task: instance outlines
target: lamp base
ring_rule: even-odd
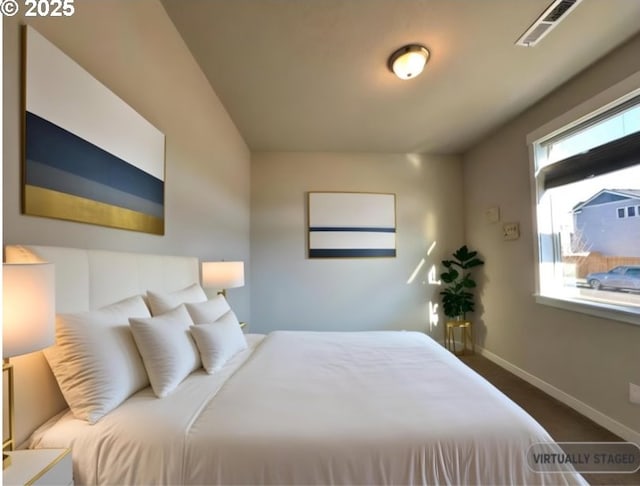
[[[4,451],[12,451],[14,448],[14,400],[13,396],[14,388],[14,380],[13,365],[9,360],[9,358],[3,358],[3,374],[7,372],[6,390],[6,394],[8,402],[8,415],[9,429],[7,437],[4,436],[5,431],[3,431],[3,441],[2,445],[3,455],[3,470],[11,465],[11,456]],[[5,404],[3,399],[3,424],[4,422],[4,406]],[[3,377],[3,384],[4,382],[4,375]]]

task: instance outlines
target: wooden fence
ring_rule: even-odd
[[[575,278],[585,278],[587,274],[595,272],[606,272],[615,267],[621,265],[640,265],[640,257],[631,257],[605,256],[598,252],[589,252],[591,253],[576,255],[565,255],[562,259],[563,263],[571,264],[575,264]]]

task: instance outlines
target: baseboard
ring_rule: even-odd
[[[615,420],[574,397],[535,376],[509,362],[495,354],[487,350],[476,345],[476,351],[483,356],[544,392],[563,403],[615,434],[627,441],[632,442],[640,446],[640,433]]]

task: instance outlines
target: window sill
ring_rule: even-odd
[[[640,314],[637,308],[620,305],[614,305],[602,303],[597,304],[580,299],[567,297],[550,296],[538,294],[534,294],[536,303],[553,307],[617,321],[640,326]]]

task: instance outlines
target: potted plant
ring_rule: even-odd
[[[441,291],[444,314],[451,319],[456,320],[466,320],[466,313],[474,311],[474,296],[470,289],[476,288],[476,283],[471,276],[469,269],[485,264],[482,260],[478,258],[476,251],[470,251],[465,244],[453,253],[453,260],[443,260],[442,264],[446,269],[440,276],[441,280],[446,284],[445,290]]]

